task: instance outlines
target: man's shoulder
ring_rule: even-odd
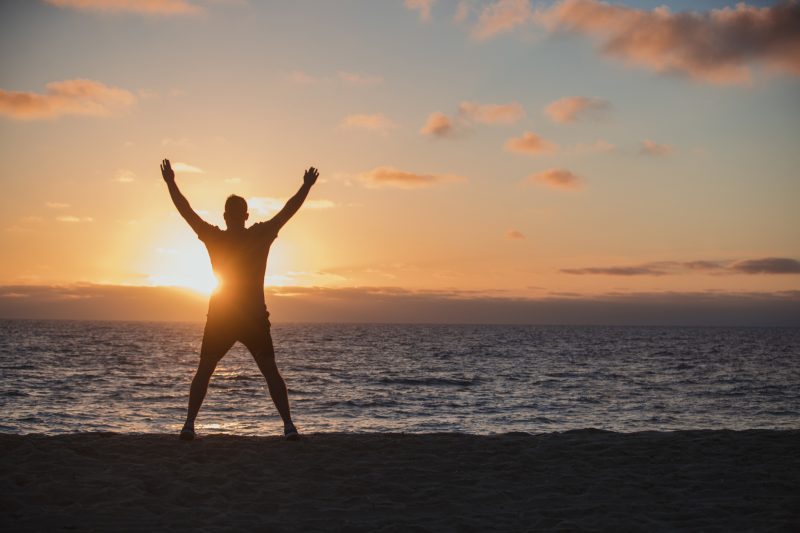
[[[203,224],[197,231],[198,238],[202,241],[206,241],[208,239],[213,239],[218,236],[224,234],[224,231],[217,226],[208,223],[203,221]]]
[[[278,228],[277,224],[272,220],[260,222],[254,224],[247,229],[249,233],[261,236],[277,236]]]

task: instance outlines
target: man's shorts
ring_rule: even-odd
[[[264,307],[264,311],[250,312],[235,311],[223,312],[216,311],[208,313],[201,348],[201,360],[214,362],[218,362],[230,349],[237,340],[245,345],[255,358],[264,357],[274,358],[274,350],[270,330],[269,314]]]

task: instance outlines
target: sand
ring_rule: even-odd
[[[86,433],[58,436],[0,435],[0,527],[3,531],[64,530],[144,530],[359,531],[609,530],[800,531],[800,431],[701,431],[622,433],[582,430],[561,433],[478,436],[459,434],[313,434],[296,443],[277,438],[208,435],[195,442],[180,442],[175,435]]]

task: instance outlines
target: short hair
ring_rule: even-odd
[[[231,195],[226,199],[225,206],[225,212],[230,214],[239,215],[243,215],[247,214],[248,208],[247,203],[245,199],[237,195]]]

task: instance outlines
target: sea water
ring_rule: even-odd
[[[303,432],[462,432],[485,434],[519,431],[537,433],[592,427],[616,431],[704,429],[800,428],[800,328],[581,327],[446,325],[388,325],[280,324],[272,327],[278,365],[287,383],[295,421]],[[203,324],[181,323],[4,320],[0,322],[0,433],[54,433],[93,431],[136,432],[178,432],[184,418],[190,382],[198,359]],[[280,434],[282,427],[263,379],[249,353],[238,343],[218,365],[198,420],[198,431],[258,435]]]

